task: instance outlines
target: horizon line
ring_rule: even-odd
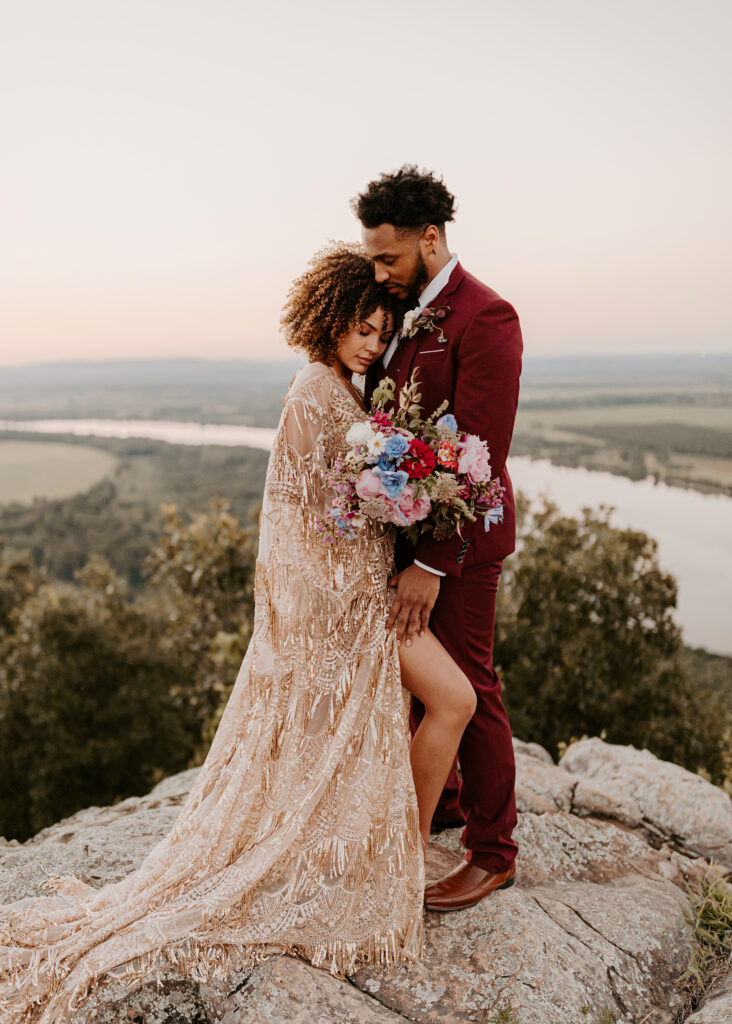
[[[284,363],[298,361],[305,357],[296,354],[287,354],[280,357],[268,358],[255,357],[165,356],[137,356],[101,359],[89,358],[77,358],[19,363],[8,363],[0,362],[0,370],[29,369],[81,365],[107,366],[117,364],[148,363],[206,363],[210,364],[223,363]],[[568,352],[542,353],[524,351],[524,360],[543,359],[557,360],[564,359],[585,359],[589,360],[610,359],[634,360],[652,358],[693,358],[701,360],[706,358],[723,357],[732,357],[732,346],[726,349],[698,350],[672,350],[619,352],[611,350],[591,353],[581,350]]]

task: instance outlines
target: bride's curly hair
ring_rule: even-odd
[[[373,264],[365,255],[360,245],[341,242],[335,242],[316,253],[310,261],[307,270],[291,284],[283,310],[281,322],[287,344],[307,353],[311,362],[318,361],[331,364],[335,357],[339,341],[345,334],[380,307],[399,316],[399,304],[375,281]]]

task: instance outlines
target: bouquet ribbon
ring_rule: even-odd
[[[503,519],[503,505],[499,505],[486,513],[484,517],[484,526],[485,532],[489,532],[491,524],[495,525],[501,523]]]

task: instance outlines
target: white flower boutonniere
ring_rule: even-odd
[[[437,339],[438,343],[446,343],[447,339],[443,333],[441,323],[450,311],[450,307],[446,305],[435,308],[425,307],[420,311],[416,309],[409,311],[405,314],[401,330],[403,338],[413,338],[419,330],[426,330],[430,332],[439,331]]]

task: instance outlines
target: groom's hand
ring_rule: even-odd
[[[413,564],[388,580],[389,587],[397,587],[397,593],[393,601],[386,623],[387,632],[396,626],[398,641],[410,644],[413,637],[417,634],[421,635],[427,627],[430,614],[439,594],[440,580],[439,576]]]

